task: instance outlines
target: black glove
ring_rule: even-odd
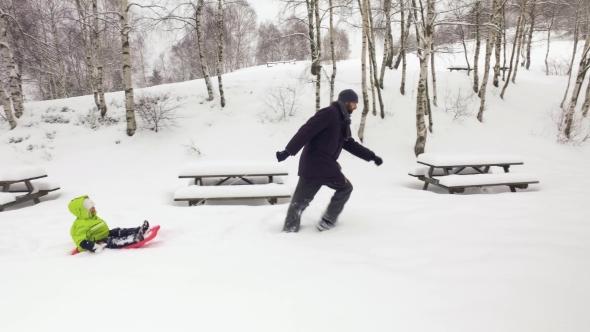
[[[284,150],[283,151],[277,152],[276,151],[276,156],[278,161],[281,162],[287,159],[290,155],[290,153],[288,151]]]
[[[373,160],[377,166],[380,166],[383,162],[383,160],[379,157],[375,155],[373,158]]]

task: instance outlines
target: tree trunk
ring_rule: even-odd
[[[53,42],[57,58],[57,61],[59,69],[59,74],[58,79],[64,98],[69,98],[70,96],[67,88],[66,75],[66,71],[65,66],[63,60],[64,58],[61,52],[61,48],[59,44],[56,23],[53,16],[50,21],[51,33],[53,36]]]
[[[484,75],[482,80],[482,84],[479,92],[480,100],[480,106],[477,118],[480,122],[483,122],[483,113],[485,110],[485,102],[488,79],[489,79],[490,64],[492,48],[494,47],[495,43],[495,38],[500,35],[500,31],[496,31],[495,27],[499,26],[499,21],[501,6],[503,0],[494,0],[492,8],[492,25],[489,30],[488,33],[486,45],[486,53]]]
[[[224,15],[223,0],[218,0],[218,27],[219,31],[218,48],[218,57],[217,66],[218,82],[220,97],[220,103],[222,108],[225,107],[225,100],[222,79],[224,60]]]
[[[526,28],[524,15],[523,15],[521,23],[523,26],[520,31],[520,34],[518,39],[517,50],[516,58],[514,68],[514,72],[512,76],[512,83],[515,83],[515,79],[518,71],[518,65],[520,57],[522,52],[522,48],[524,43],[525,33]]]
[[[94,66],[92,60],[92,53],[89,43],[87,29],[86,27],[87,23],[85,14],[85,8],[83,9],[81,5],[80,0],[76,0],[76,4],[78,12],[82,34],[83,44],[85,52],[85,60],[87,72],[87,87],[85,92],[89,94],[96,94],[94,78]]]
[[[431,53],[434,13],[434,6],[432,2],[434,0],[427,0],[426,3],[427,11],[426,18],[423,17],[422,27],[419,38],[419,44],[422,51],[419,57],[420,59],[420,73],[417,92],[416,111],[416,121],[417,137],[414,149],[415,155],[417,156],[424,153],[426,144],[427,132],[425,121],[425,116],[429,102],[427,96],[428,69]],[[417,28],[418,26],[417,14],[414,18]]]
[[[330,20],[330,42],[332,67],[332,72],[330,80],[330,102],[335,102],[334,95],[334,88],[336,75],[337,71],[337,67],[335,55],[334,31],[333,20],[333,0],[329,0]]]
[[[361,12],[362,20],[362,43],[361,64],[361,68],[362,76],[361,80],[363,99],[363,108],[359,130],[358,135],[361,142],[363,142],[364,138],[364,131],[366,123],[367,114],[369,113],[369,99],[367,89],[366,73],[367,43],[368,20],[367,18],[366,7],[363,3],[367,0],[358,0],[359,8]]]
[[[464,51],[464,53],[468,70],[467,72],[469,76],[469,73],[471,69],[468,54],[467,47],[465,41],[465,35],[464,33],[463,26],[459,26],[461,39]]]
[[[386,26],[385,31],[386,35],[385,37],[383,57],[380,76],[379,85],[380,89],[384,89],[384,81],[385,67],[392,67],[393,57],[392,32],[391,29],[391,0],[384,0],[384,9],[386,20]],[[403,18],[403,12],[402,15]]]
[[[380,90],[377,86],[378,82],[375,82],[374,77],[374,69],[373,65],[370,65],[369,67],[370,89],[371,93],[372,109],[372,113],[375,117],[377,114],[376,99],[375,90]],[[371,49],[369,52],[369,57],[371,64],[373,61],[373,57],[374,55]]]
[[[518,41],[524,18],[524,9],[526,5],[527,0],[522,0],[521,5],[521,9],[517,24],[513,45],[511,56],[509,64],[508,75],[501,92],[500,96],[503,100],[506,89],[509,84],[513,69],[513,68],[517,66],[517,63],[513,63],[514,58],[517,51]]]
[[[551,19],[548,26],[547,45],[547,49],[545,59],[545,67],[546,75],[549,76],[548,58],[550,49],[551,35],[551,31],[552,31],[555,19],[555,15],[556,5],[554,4],[550,12],[551,12]]]
[[[14,107],[14,111],[16,118],[20,118],[23,114],[24,108],[22,96],[19,87],[21,85],[18,73],[18,69],[15,64],[12,52],[9,45],[7,35],[7,20],[4,12],[0,8],[0,49],[9,80],[12,100]]]
[[[590,108],[590,79],[589,77],[587,88],[585,94],[585,100],[582,109],[583,116],[586,117]],[[590,65],[590,59],[588,60],[587,61],[587,66]]]
[[[495,87],[499,87],[500,64],[501,58],[501,52],[502,40],[500,30],[496,32],[495,54],[495,60],[494,73],[493,84]],[[501,30],[504,23],[502,19],[504,15],[500,16],[500,27],[499,27]],[[503,6],[506,4],[504,3],[501,5]]]
[[[379,102],[380,108],[380,112],[381,118],[384,118],[384,107],[381,90],[379,86],[378,68],[376,60],[375,43],[375,37],[370,0],[367,0],[366,3],[367,8],[366,10],[369,22],[368,30],[369,30],[368,36],[369,44],[370,57],[372,69],[371,70],[372,81],[373,105],[373,112],[376,116],[376,112],[374,90],[377,90],[377,94]]]
[[[474,59],[474,64],[473,89],[475,93],[478,93],[479,85],[479,72],[478,74],[479,66],[479,56],[481,44],[480,22],[481,12],[481,0],[477,0],[475,9],[476,13],[476,43]]]
[[[575,108],[576,107],[579,95],[586,73],[590,68],[590,23],[588,26],[588,31],[586,37],[584,49],[581,58],[576,81],[571,99],[569,104],[568,111],[565,122],[566,126],[565,127],[564,132],[567,138],[571,138],[570,137],[572,127]],[[587,110],[584,114],[584,117],[587,113]]]
[[[580,21],[579,14],[582,0],[579,0],[578,5],[576,11],[575,21],[574,36],[574,41],[572,58],[570,64],[568,71],[568,82],[564,96],[560,105],[563,109],[568,94],[571,81],[571,78],[573,70],[573,65],[575,60],[575,56],[577,51],[577,46],[579,39]]]
[[[403,55],[407,53],[406,51],[407,39],[408,41],[411,25],[411,11],[408,11],[408,15],[405,21],[405,27],[404,24],[404,19],[403,15],[405,4],[405,0],[400,0],[400,9],[401,23],[400,27],[401,31],[400,40],[400,45],[403,45],[398,53],[393,69],[398,69]]]
[[[2,98],[4,109],[8,123],[10,124],[11,130],[15,128],[17,124],[14,118],[12,110],[11,101],[4,88],[4,84],[0,81],[0,97]]]
[[[97,79],[98,105],[102,118],[106,115],[107,109],[104,93],[104,85],[103,81],[104,73],[103,65],[104,61],[99,52],[99,36],[98,13],[98,9],[97,0],[92,0],[93,16],[94,16],[93,25],[93,39],[94,53],[96,61],[97,73]]]
[[[126,115],[127,125],[127,136],[133,136],[136,130],[136,122],[134,110],[134,95],[131,77],[131,57],[129,39],[129,33],[131,29],[128,23],[128,12],[129,8],[128,4],[128,0],[121,0],[121,10],[120,21],[122,44],[123,70],[123,81],[125,92]]]
[[[311,74],[316,76],[320,70],[317,66],[318,65],[318,61],[316,49],[316,44],[314,30],[314,22],[315,0],[306,0],[308,19],[308,24],[310,44],[312,61],[311,66]],[[316,106],[316,111],[319,110]]]
[[[316,110],[319,110],[321,107],[321,62],[320,64],[321,56],[321,23],[319,11],[319,0],[314,0],[314,5],[316,33],[316,39],[317,43],[316,48],[316,80]]]
[[[530,26],[528,39],[526,51],[526,68],[528,71],[530,67],[531,57],[531,48],[532,40],[535,24],[536,12],[535,14],[536,6],[536,0],[532,0],[531,2],[530,13]]]
[[[433,102],[434,106],[438,106],[437,103],[437,84],[436,86],[437,81],[436,79],[435,62],[434,41],[431,44],[431,70],[430,68],[432,79],[432,80]],[[431,103],[427,104],[430,105],[430,104]]]
[[[504,68],[502,71],[502,80],[505,81],[506,64],[507,58],[507,52],[506,54],[507,47],[507,43],[506,32],[507,28],[506,19],[506,7],[505,3],[502,7],[502,25],[503,53],[503,63],[502,67]]]
[[[198,50],[201,67],[202,72],[208,93],[207,101],[211,101],[214,99],[213,90],[206,58],[204,55],[204,41],[202,25],[202,13],[204,5],[203,2],[205,0],[197,0],[197,6],[195,14],[197,39],[198,45]]]

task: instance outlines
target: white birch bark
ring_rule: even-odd
[[[486,45],[486,57],[485,62],[484,75],[482,79],[482,84],[479,92],[480,100],[480,106],[477,118],[480,122],[483,122],[483,115],[485,108],[485,104],[487,85],[489,77],[491,55],[492,49],[495,44],[495,40],[496,36],[499,36],[500,31],[497,30],[498,24],[500,15],[501,7],[503,0],[494,0],[492,8],[492,25],[489,30]]]
[[[368,34],[369,48],[371,64],[371,88],[373,96],[373,114],[376,115],[375,98],[375,91],[376,89],[380,108],[380,114],[381,118],[384,118],[384,107],[381,90],[379,86],[378,68],[376,60],[375,41],[375,37],[370,0],[367,0],[366,3],[367,8],[366,9],[367,14],[369,23],[368,29],[369,33]]]
[[[2,9],[0,9],[0,51],[6,68],[9,81],[11,96],[14,108],[14,114],[18,119],[23,115],[24,109],[22,95],[19,88],[21,85],[18,73],[18,69],[15,64],[12,51],[9,45],[7,35],[7,20],[6,15]]]
[[[368,22],[365,3],[366,0],[358,0],[359,8],[361,12],[362,20],[362,41],[361,64],[361,70],[362,76],[361,80],[363,100],[363,108],[360,125],[358,133],[359,138],[362,143],[364,139],[364,131],[366,123],[367,114],[369,113],[369,100],[367,88],[366,72],[367,50],[367,39]]]
[[[379,86],[382,90],[384,87],[384,80],[385,68],[392,65],[393,57],[392,33],[391,28],[391,0],[384,0],[384,10],[386,21],[385,33],[383,58],[381,68],[380,78],[379,82]],[[403,18],[403,12],[402,15]]]
[[[530,25],[527,43],[526,48],[526,63],[525,67],[528,71],[529,70],[531,61],[531,53],[532,39],[535,25],[536,13],[536,0],[531,0],[530,15]]]
[[[514,68],[518,66],[518,62],[513,62],[515,57],[515,53],[518,52],[518,43],[519,37],[523,28],[524,20],[524,12],[526,5],[527,0],[522,0],[521,5],[521,9],[518,20],[513,44],[511,56],[509,64],[508,75],[503,86],[500,96],[503,100],[505,92],[510,81],[512,73]]]
[[[475,93],[478,93],[479,85],[479,58],[481,43],[481,34],[480,30],[481,30],[480,24],[481,12],[481,0],[476,0],[476,6],[475,10],[476,14],[476,44],[474,58],[474,67],[473,72],[474,70],[473,83],[473,89]]]
[[[223,87],[222,80],[222,76],[224,68],[223,66],[224,58],[224,15],[223,0],[218,0],[218,21],[219,37],[218,41],[219,45],[217,69],[220,98],[221,108],[225,107],[225,100]]]
[[[420,63],[420,73],[417,92],[416,109],[416,121],[417,137],[414,150],[416,156],[424,153],[425,149],[427,134],[427,130],[425,120],[425,115],[428,110],[427,105],[429,102],[427,97],[428,67],[430,61],[433,29],[434,13],[432,0],[426,0],[426,17],[422,18],[421,24],[415,15],[413,20],[416,24],[417,29],[419,28],[418,36],[420,48],[423,50],[419,55]]]
[[[99,52],[99,44],[100,36],[99,32],[98,15],[98,9],[97,0],[92,0],[92,5],[94,18],[93,23],[93,42],[94,54],[96,61],[97,74],[97,78],[96,82],[97,86],[99,109],[102,117],[106,116],[107,108],[104,93],[104,84],[103,80],[104,76],[104,60]]]
[[[85,8],[82,7],[80,0],[76,0],[76,5],[78,12],[82,34],[84,50],[85,50],[85,61],[87,68],[87,85],[86,92],[90,94],[96,94],[94,74],[94,65],[92,59],[92,51],[90,45],[88,34],[87,23],[85,12]]]
[[[568,71],[568,82],[564,96],[560,105],[563,109],[568,94],[571,81],[571,78],[573,70],[573,65],[575,60],[575,56],[577,52],[577,45],[579,41],[580,19],[580,14],[581,8],[580,10],[582,0],[579,0],[576,12],[575,20],[574,37],[573,52],[570,64]]]
[[[315,23],[316,29],[316,39],[317,43],[316,48],[316,71],[316,110],[319,110],[321,106],[321,65],[320,61],[322,53],[321,44],[321,23],[319,9],[319,0],[314,0]]]
[[[332,66],[332,72],[330,80],[330,102],[334,102],[334,88],[336,75],[337,71],[337,67],[335,55],[334,31],[333,18],[333,0],[329,0],[330,30],[330,43]]]
[[[5,114],[6,114],[6,118],[11,128],[11,130],[15,128],[17,125],[13,115],[11,101],[4,88],[4,84],[0,81],[0,97],[2,98]]]
[[[589,78],[585,94],[585,100],[582,109],[583,116],[586,117],[590,109],[590,78]],[[590,59],[588,60],[587,61],[587,65],[590,65]]]
[[[567,138],[570,138],[574,115],[575,109],[586,73],[590,68],[590,26],[589,24],[584,47],[579,66],[578,72],[571,99],[569,104],[565,122],[565,127],[564,132]]]
[[[126,117],[127,125],[127,136],[133,136],[136,130],[136,122],[134,108],[134,95],[131,77],[131,57],[129,39],[129,33],[131,28],[128,22],[128,11],[129,9],[128,0],[121,0],[121,8],[120,21],[122,44],[123,70],[123,80],[125,92]]]
[[[198,53],[202,71],[208,94],[207,102],[214,99],[213,90],[206,58],[205,59],[204,52],[204,40],[202,24],[202,13],[204,4],[203,3],[204,0],[197,0],[197,6],[195,14],[196,27],[198,47]]]

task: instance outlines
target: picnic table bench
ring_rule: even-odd
[[[511,192],[516,192],[516,189],[527,189],[529,184],[534,184],[539,183],[537,176],[533,174],[525,173],[509,173],[510,166],[525,164],[520,156],[502,155],[470,155],[452,154],[424,153],[418,156],[417,162],[423,166],[417,167],[409,172],[409,175],[416,177],[420,180],[425,182],[423,190],[427,190],[430,183],[448,190],[451,194],[464,192],[465,188],[491,186],[509,186]],[[505,173],[490,173],[491,167],[499,167],[503,169]]]
[[[216,161],[214,162],[202,162],[186,164],[180,169],[178,177],[194,179],[194,185],[177,189],[174,194],[174,201],[188,201],[190,207],[209,200],[259,199],[267,199],[270,204],[276,204],[279,198],[291,198],[291,191],[287,186],[281,183],[275,183],[276,177],[289,176],[283,165],[276,163],[256,163],[237,161]],[[259,183],[260,179],[265,179],[264,183]]]
[[[454,70],[461,71],[459,70],[464,70],[468,71],[468,73],[473,70],[473,68],[461,67],[450,67],[446,68],[449,69],[451,73]],[[504,71],[510,69],[507,67],[500,67],[500,70]]]
[[[275,61],[267,62],[267,68],[273,66],[271,65],[283,64],[287,64],[287,63],[291,64],[296,64],[296,60],[295,59],[291,60]]]
[[[22,166],[20,167],[13,167],[0,169],[0,212],[2,212],[5,208],[31,200],[36,204],[40,203],[39,198],[59,189],[59,183],[39,179],[47,177],[47,173],[43,168],[34,166]]]

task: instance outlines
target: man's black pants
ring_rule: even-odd
[[[301,216],[303,212],[308,206],[322,186],[326,186],[336,191],[333,196],[329,205],[323,217],[335,223],[338,217],[342,211],[352,192],[353,188],[352,184],[347,180],[344,182],[321,182],[311,181],[304,178],[300,178],[290,204],[284,226],[283,232],[297,232],[300,226]]]

